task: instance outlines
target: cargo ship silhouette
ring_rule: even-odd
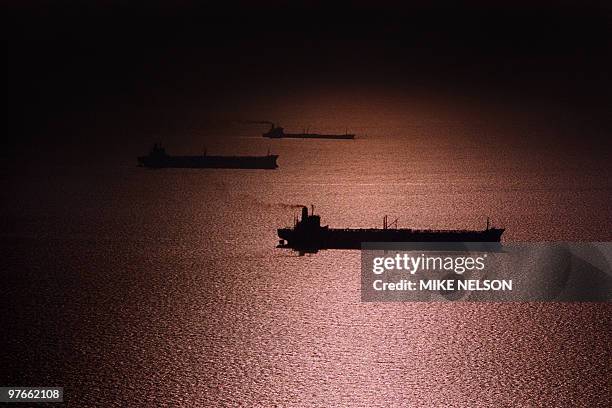
[[[295,220],[293,228],[278,228],[279,243],[278,248],[288,248],[305,252],[315,252],[320,249],[360,249],[363,242],[385,242],[446,243],[499,243],[505,229],[490,227],[488,218],[485,230],[445,230],[411,229],[389,228],[387,217],[385,216],[382,229],[373,228],[367,229],[338,229],[321,226],[320,217],[314,214],[314,208],[309,215],[308,210],[304,205],[301,214],[301,219]],[[396,224],[396,219],[391,225]]]
[[[137,157],[139,165],[150,168],[220,168],[243,169],[276,169],[278,166],[276,162],[278,155],[272,155],[268,153],[266,156],[219,156],[207,155],[205,150],[204,155],[196,156],[172,156],[166,153],[165,149],[161,145],[155,144],[152,148],[148,155]]]
[[[268,132],[262,134],[263,137],[272,138],[304,138],[327,139],[336,139],[351,140],[355,138],[355,135],[346,133],[344,134],[332,134],[302,133],[285,133],[283,128],[278,126],[271,122],[265,122],[270,124],[272,126]]]

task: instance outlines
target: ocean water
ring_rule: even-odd
[[[292,224],[297,204],[313,205],[325,224],[340,227],[381,226],[385,213],[404,227],[439,228],[481,228],[489,216],[494,224],[505,227],[504,241],[612,241],[610,153],[586,148],[572,148],[554,143],[534,145],[531,134],[474,122],[400,119],[397,113],[387,112],[375,126],[366,120],[351,129],[361,135],[356,141],[292,140],[271,141],[257,136],[261,129],[238,125],[218,139],[207,139],[209,153],[264,154],[268,148],[279,157],[279,170],[206,170],[184,169],[146,170],[135,166],[135,156],[143,151],[127,151],[103,163],[54,164],[4,172],[0,240],[3,252],[0,293],[1,321],[0,385],[63,386],[67,406],[199,406],[349,406],[372,407],[403,406],[610,406],[610,305],[593,303],[460,303],[360,303],[360,252],[330,250],[303,256],[277,248],[276,228]],[[166,143],[170,153],[189,153],[200,147],[196,131]],[[343,132],[343,119],[315,111],[306,114],[324,118],[310,129]],[[289,130],[301,130],[296,111],[281,118]],[[505,131],[512,135],[488,142],[488,133]]]

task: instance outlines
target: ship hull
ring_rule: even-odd
[[[332,139],[347,140],[351,140],[355,139],[355,135],[351,134],[339,135],[312,134],[292,134],[274,135],[264,134],[264,137],[280,139],[281,138],[294,138],[317,139]]]
[[[461,231],[449,230],[445,231],[431,230],[385,229],[322,229],[318,231],[311,231],[307,234],[288,228],[278,229],[278,235],[282,240],[280,247],[301,250],[336,249],[360,249],[363,242],[385,242],[389,243],[400,242],[446,243],[467,242],[499,243],[504,229],[491,229],[480,231]]]
[[[138,161],[141,166],[152,168],[218,168],[241,169],[276,169],[278,166],[276,161],[279,155],[270,155],[266,156],[170,156],[158,157],[144,156],[138,157]]]

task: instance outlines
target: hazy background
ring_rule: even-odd
[[[79,161],[133,156],[147,148],[154,139],[161,139],[171,147],[175,140],[193,140],[199,151],[203,140],[216,141],[233,132],[227,125],[237,119],[284,120],[274,115],[276,107],[294,107],[304,113],[293,122],[282,122],[287,127],[337,127],[353,129],[364,124],[374,127],[370,133],[384,136],[389,129],[381,128],[381,115],[391,114],[398,118],[423,115],[434,121],[450,112],[467,124],[474,121],[513,122],[532,128],[544,127],[555,132],[541,144],[560,143],[602,145],[610,132],[611,8],[602,2],[508,2],[494,5],[476,1],[447,6],[440,2],[343,2],[331,4],[324,2],[233,2],[214,7],[197,2],[39,1],[4,3],[2,32],[5,43],[9,110],[8,157]],[[492,131],[483,142],[496,143],[501,138]],[[353,109],[350,104],[357,100],[363,109]],[[528,137],[535,146],[543,137]],[[331,120],[319,123],[323,111]],[[188,133],[200,129],[197,139]],[[463,135],[448,135],[460,142]]]

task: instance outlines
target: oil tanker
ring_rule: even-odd
[[[302,133],[285,133],[283,128],[271,123],[271,127],[269,131],[262,134],[263,137],[279,139],[280,138],[303,138],[326,139],[333,139],[350,140],[355,139],[355,135],[346,133],[344,134],[332,134]]]
[[[278,228],[279,243],[278,248],[288,248],[305,252],[315,252],[320,249],[360,249],[363,242],[378,242],[455,243],[460,242],[479,243],[499,243],[505,229],[490,227],[488,218],[485,230],[443,230],[390,228],[385,216],[382,229],[373,228],[367,229],[338,229],[321,226],[320,217],[314,214],[314,208],[309,215],[307,207],[302,207],[301,219],[296,219],[293,228]]]
[[[138,157],[137,159],[140,166],[151,168],[220,168],[243,169],[276,169],[278,166],[276,161],[279,155],[272,155],[268,153],[266,156],[218,156],[205,154],[197,156],[172,156],[166,153],[165,148],[155,143],[148,155]]]

